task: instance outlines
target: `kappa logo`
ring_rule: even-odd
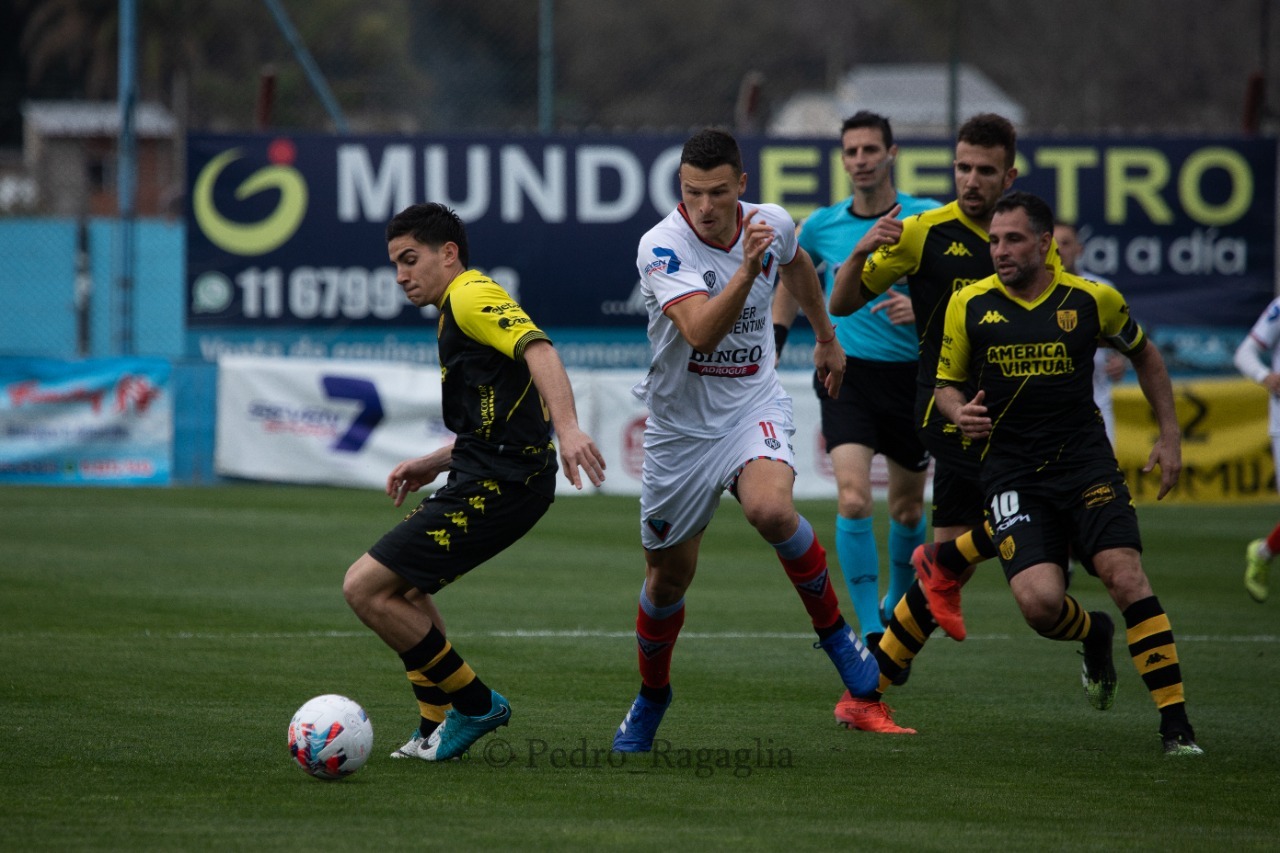
[[[979,321],[979,324],[998,323],[1005,323],[1010,322],[998,310],[988,310]]]
[[[458,511],[445,513],[445,517],[455,526],[461,529],[464,533],[468,531],[468,519],[464,512]]]
[[[1172,660],[1161,652],[1154,652],[1146,658],[1144,665],[1149,668],[1159,663]]]
[[[944,255],[963,257],[972,257],[972,254],[965,245],[957,241],[952,241],[951,245],[945,250]]]
[[[467,499],[468,504],[482,514],[485,512],[485,498],[482,496],[472,496]]]
[[[427,535],[431,537],[436,543],[446,551],[450,550],[450,544],[451,540],[449,532],[443,529],[425,531]]]

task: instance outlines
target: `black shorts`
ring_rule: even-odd
[[[878,362],[846,357],[846,370],[838,398],[830,398],[815,372],[813,385],[820,403],[823,437],[828,451],[841,444],[854,443],[869,447],[910,471],[921,472],[928,468],[929,455],[916,433],[913,410],[918,366],[915,362]]]
[[[451,473],[446,485],[436,491],[379,540],[369,551],[370,555],[425,593],[432,594],[515,543],[545,514],[552,501],[519,482],[471,479]]]
[[[1066,568],[1070,555],[1076,555],[1090,574],[1095,574],[1091,558],[1098,552],[1112,548],[1132,548],[1140,552],[1142,547],[1136,512],[1122,473],[1114,462],[1094,462],[1080,465],[1076,470],[1039,475],[993,488],[987,498],[987,507],[995,544],[1007,579],[1031,566],[1047,562]]]
[[[981,481],[982,455],[986,446],[985,440],[975,441],[964,437],[960,430],[939,411],[934,401],[933,390],[917,384],[915,407],[916,423],[920,440],[934,458],[934,470],[932,484],[932,523],[934,527],[975,527],[983,522],[985,495]]]

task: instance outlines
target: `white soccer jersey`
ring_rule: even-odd
[[[639,244],[637,262],[648,318],[648,335],[653,355],[649,374],[632,391],[648,405],[652,424],[690,436],[713,438],[723,436],[752,411],[786,396],[776,375],[771,303],[781,264],[791,263],[797,252],[796,230],[790,217],[780,205],[739,203],[739,228],[727,247],[704,242],[684,215],[682,205],[644,235]],[[776,233],[738,320],[712,354],[696,352],[664,313],[667,307],[697,294],[718,295],[743,263],[742,220],[754,209],[757,217],[771,224]]]
[[[1280,297],[1273,300],[1263,312],[1250,331],[1249,336],[1263,352],[1270,357],[1270,369],[1259,365],[1258,375],[1245,374],[1256,381],[1260,381],[1271,371],[1280,371]],[[1280,436],[1280,398],[1273,394],[1269,398],[1269,431],[1272,436]]]

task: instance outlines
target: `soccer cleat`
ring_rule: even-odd
[[[853,697],[847,690],[837,702],[834,711],[835,720],[846,728],[885,734],[918,734],[915,729],[897,726],[892,719],[893,710],[882,701]]]
[[[1260,603],[1264,602],[1268,596],[1269,561],[1264,559],[1260,556],[1259,551],[1266,542],[1262,538],[1249,543],[1246,550],[1246,567],[1244,575],[1244,585],[1250,596],[1256,601]]]
[[[427,738],[427,746],[420,757],[429,761],[442,761],[460,757],[483,735],[509,723],[512,712],[507,699],[491,689],[491,710],[482,716],[468,716],[451,707],[446,713],[444,722]]]
[[[1191,732],[1175,732],[1170,734],[1162,734],[1163,753],[1168,756],[1198,756],[1204,754],[1204,750],[1197,745]]]
[[[879,688],[879,667],[874,657],[858,638],[852,627],[847,626],[813,645],[825,651],[835,666],[847,690],[854,696],[866,696]]]
[[[886,593],[879,602],[879,613],[882,624],[887,626],[891,620],[896,603],[892,606],[885,607],[889,604]]]
[[[390,758],[394,759],[415,758],[426,760],[426,754],[428,742],[428,738],[422,735],[420,731],[415,729],[412,737],[408,742],[390,754]]]
[[[917,547],[913,552],[911,561],[935,622],[953,639],[961,642],[967,635],[960,606],[960,594],[961,584],[946,570],[935,561],[938,548],[937,543],[927,543]]]
[[[664,715],[671,702],[670,692],[665,703],[658,703],[638,695],[617,730],[613,739],[612,750],[616,752],[651,752],[654,738]]]
[[[1090,613],[1094,624],[1089,637],[1083,644],[1083,661],[1081,678],[1088,701],[1096,710],[1107,710],[1113,705],[1117,687],[1117,678],[1113,663],[1112,640],[1114,633],[1114,622],[1106,613],[1095,611]],[[1092,640],[1096,631],[1098,637]]]

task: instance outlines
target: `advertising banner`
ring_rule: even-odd
[[[453,440],[441,421],[439,370],[391,363],[225,356],[219,361],[217,418],[215,441],[215,472],[227,476],[283,482],[383,488],[390,470],[402,460],[425,454]]]
[[[583,332],[619,345],[634,359],[644,359],[644,307],[639,295],[634,253],[640,236],[676,205],[680,136],[492,136],[440,137],[279,134],[235,135],[193,134],[188,138],[187,319],[189,354],[211,360],[225,353],[433,362],[434,309],[417,309],[402,297],[386,254],[383,229],[389,217],[414,202],[432,200],[452,206],[468,225],[472,262],[506,286],[544,330]],[[1087,269],[1111,279],[1126,295],[1139,321],[1159,333],[1165,326],[1212,329],[1248,327],[1273,295],[1277,141],[1273,139],[1211,138],[1026,138],[1019,141],[1017,186],[1047,198],[1060,218],[1081,224]],[[781,203],[797,219],[849,195],[834,135],[828,139],[741,138],[748,181],[747,200]],[[952,144],[935,140],[902,140],[894,169],[899,189],[945,201],[953,197]],[[597,348],[573,355],[605,358]],[[570,366],[631,367],[615,362]]]
[[[284,482],[383,488],[389,471],[401,460],[427,453],[454,438],[441,421],[439,373],[436,369],[398,363],[225,356],[219,362],[215,471],[225,476]],[[606,483],[597,490],[605,494],[640,495],[645,407],[630,391],[645,374],[635,370],[570,371],[581,425],[594,438],[608,465]],[[835,482],[821,437],[819,406],[811,387],[810,374],[789,370],[782,374],[784,387],[793,397],[797,432],[793,439],[797,466],[796,497],[835,499]],[[873,490],[883,498],[888,475],[881,459],[873,467]],[[561,474],[556,490],[560,496],[578,494]],[[598,491],[585,480],[582,495]]]
[[[1174,391],[1179,422],[1182,432],[1182,471],[1179,486],[1160,503],[1272,502],[1278,500],[1267,417],[1268,396],[1260,386],[1242,378],[1175,382]],[[1117,425],[1116,448],[1119,461],[1136,503],[1154,503],[1160,486],[1159,471],[1141,473],[1158,433],[1153,415],[1136,383],[1117,386],[1113,395]]]
[[[74,361],[17,358],[0,360],[0,482],[13,484],[162,485],[170,483],[173,430],[173,403],[167,359],[120,358]]]

